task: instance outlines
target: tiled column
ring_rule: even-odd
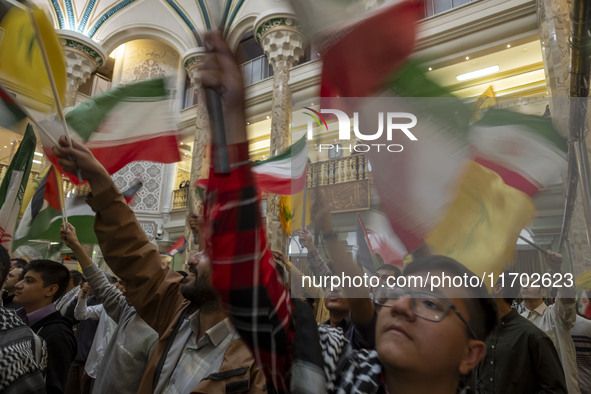
[[[289,85],[290,70],[298,61],[303,54],[304,48],[304,38],[293,15],[282,13],[272,14],[259,17],[255,23],[256,40],[262,47],[273,69],[273,88],[270,155],[274,156],[280,153],[290,145],[291,139],[290,131],[292,107],[291,103],[292,97]],[[287,235],[282,230],[279,217],[279,195],[269,194],[267,202],[267,234],[271,244],[271,248],[285,253],[287,245]]]
[[[194,213],[200,213],[202,210],[202,204],[198,196],[195,192],[194,184],[199,179],[208,177],[208,150],[210,135],[209,120],[200,80],[199,71],[204,62],[206,54],[202,48],[197,48],[184,56],[183,63],[192,84],[197,87],[198,91],[197,105],[195,106],[196,116],[196,124],[192,154],[189,194],[187,205],[187,214]],[[196,244],[198,240],[194,239],[194,235],[187,223],[185,229],[185,237],[189,242],[185,254],[185,262],[197,249]]]

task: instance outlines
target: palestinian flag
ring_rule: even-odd
[[[165,85],[163,78],[147,80],[113,89],[74,108],[65,116],[74,138],[82,140],[111,175],[130,162],[142,160],[164,163],[173,163],[180,160],[177,137],[176,121],[172,109],[172,100]],[[52,163],[58,166],[57,159],[51,151],[53,143],[42,135],[42,141],[46,155]],[[60,122],[52,121],[47,124],[47,128],[56,139],[64,133]],[[67,175],[75,184],[80,183],[75,175]]]
[[[10,130],[27,116],[25,114],[16,103],[12,94],[8,92],[0,85],[0,126]]]
[[[30,240],[39,240],[61,242],[59,236],[62,224],[62,216],[59,202],[62,184],[60,174],[52,165],[42,174],[36,190],[27,207],[15,234],[13,248],[14,249]],[[75,196],[64,199],[69,222],[76,228],[79,241],[83,244],[93,244],[98,243],[94,231],[94,213],[86,202],[86,196]]]
[[[4,177],[0,186],[0,244],[10,251],[16,225],[25,190],[29,177],[36,146],[36,138],[32,128],[29,124],[17,151],[12,160]]]
[[[562,182],[562,174],[567,166],[567,143],[555,130],[550,119],[539,116],[522,114],[506,110],[489,109],[484,115],[481,120],[472,126],[469,138],[473,156],[475,161],[499,174],[506,184],[531,196],[548,187]]]
[[[255,164],[252,169],[255,178],[255,182],[260,190],[264,190],[273,193],[281,195],[291,195],[299,193],[305,188],[307,171],[306,173],[308,159],[307,154],[307,141],[305,136],[280,154]]]
[[[175,254],[184,252],[187,246],[187,241],[185,237],[186,236],[182,236],[176,243],[172,245],[170,249],[166,252],[171,256],[174,256]]]

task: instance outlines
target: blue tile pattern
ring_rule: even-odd
[[[64,17],[61,9],[59,4],[57,0],[51,0],[51,3],[55,11],[58,20],[59,28],[59,29],[63,29],[65,28]]]
[[[203,46],[201,38],[197,30],[191,21],[188,17],[183,11],[174,1],[175,0],[166,0],[166,1],[186,24],[193,34],[199,46]]]
[[[88,37],[91,38],[95,35],[98,30],[109,18],[122,9],[135,1],[136,0],[124,0],[112,7],[101,15],[100,17],[90,30],[88,33]]]
[[[96,0],[90,0],[82,16],[81,20],[77,29],[78,32],[82,33],[86,27],[90,15],[96,4]]]

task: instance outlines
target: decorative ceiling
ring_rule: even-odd
[[[36,0],[37,5],[49,11],[53,19],[56,28],[75,31],[95,40],[100,36],[101,29],[105,28],[109,21],[126,14],[128,20],[134,20],[140,24],[144,21],[148,25],[154,22],[154,17],[165,23],[162,13],[162,8],[167,9],[192,36],[198,45],[202,44],[201,36],[204,31],[219,27],[226,32],[235,21],[238,14],[247,0],[115,0]]]

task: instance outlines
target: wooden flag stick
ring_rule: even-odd
[[[57,114],[62,123],[66,137],[71,147],[73,147],[70,133],[60,100],[55,81],[51,68],[45,46],[41,36],[39,28],[34,16],[34,9],[28,6],[28,12],[30,16],[31,22],[35,32],[36,39],[38,43],[46,71],[50,84],[56,105]],[[80,182],[84,181],[79,168],[77,175]]]
[[[520,235],[519,234],[519,238],[525,242],[529,245],[533,247],[546,255],[548,254],[547,250],[545,250],[539,246],[522,236]]]

